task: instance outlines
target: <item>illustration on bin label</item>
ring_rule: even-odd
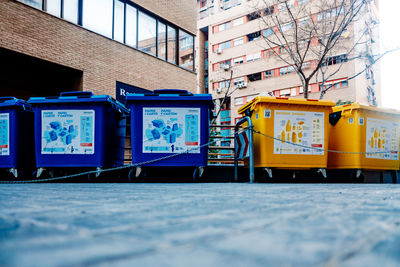
[[[366,158],[371,158],[393,160],[399,160],[399,124],[395,122],[377,119],[371,118],[367,118],[366,133]],[[379,153],[381,152],[388,152],[386,153]]]
[[[324,150],[312,149],[313,148],[317,148],[324,149],[324,112],[291,111],[281,110],[276,110],[274,114],[274,135],[276,139],[274,141],[274,154],[293,154],[324,155]]]
[[[10,155],[9,132],[9,113],[0,113],[0,156],[6,156]]]
[[[143,108],[143,153],[179,153],[188,150],[189,153],[200,153],[200,149],[195,149],[200,147],[200,108],[160,108],[151,107],[147,108]]]
[[[94,130],[95,114],[95,110],[42,110],[42,143],[41,154],[94,154],[94,139],[95,135]]]

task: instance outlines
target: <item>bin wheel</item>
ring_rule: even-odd
[[[146,169],[141,167],[135,167],[131,169],[128,174],[128,178],[129,182],[144,182],[145,179],[147,174],[146,171]]]
[[[360,170],[355,170],[353,171],[352,171],[350,176],[351,178],[351,182],[354,183],[363,183],[364,181],[365,176],[364,175]]]
[[[193,176],[193,182],[197,183],[204,182],[203,173],[204,175],[204,167],[197,167],[194,169]]]

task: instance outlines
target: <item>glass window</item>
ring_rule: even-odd
[[[42,9],[43,5],[43,0],[18,0],[18,1],[26,4],[36,8],[38,9]]]
[[[281,25],[281,32],[283,32],[293,28],[294,27],[294,23],[292,22],[290,23],[288,23]]]
[[[168,26],[167,29],[168,29],[167,36],[168,40],[167,47],[167,60],[172,63],[176,64],[176,29],[170,26]]]
[[[239,97],[235,98],[234,103],[235,101],[235,105],[242,105],[243,103],[243,97]]]
[[[136,24],[137,26],[137,12],[136,8],[135,8],[130,5],[126,4],[126,18],[125,41],[127,45],[134,47],[136,47],[137,37]]]
[[[264,78],[269,78],[273,77],[273,70],[267,70],[269,71],[265,71],[264,74]]]
[[[270,29],[263,30],[263,36],[266,37],[270,36],[274,34],[274,32],[272,28],[268,28]]]
[[[51,14],[58,17],[61,17],[61,0],[47,0],[46,3],[46,11]]]
[[[166,59],[166,24],[159,22],[158,23],[158,57],[164,60]]]
[[[138,33],[138,48],[143,51],[153,55],[157,54],[156,53],[156,19],[144,13],[139,11]]]
[[[114,13],[114,39],[120,42],[124,42],[124,3],[118,0],[115,0]]]
[[[228,42],[221,43],[219,46],[219,48],[223,50],[226,49],[231,48],[231,41],[226,41]]]
[[[236,78],[232,81],[234,81],[234,85],[236,86],[240,84],[243,84],[244,82],[244,77],[238,77],[240,78]]]
[[[97,33],[101,34],[108,37],[112,37],[112,20],[113,0],[84,0],[83,5],[82,26]]]
[[[342,81],[341,87],[343,88],[348,87],[348,81]]]
[[[244,63],[244,57],[239,57],[234,59],[234,63],[235,65]]]
[[[78,24],[78,0],[64,0],[63,3],[64,3],[63,10],[63,17],[64,19],[73,23]]]
[[[190,70],[195,70],[193,69],[194,55],[193,47],[194,41],[194,36],[184,31],[180,30],[179,31],[179,66],[183,67]]]
[[[238,26],[242,24],[243,24],[243,17],[239,17],[241,18],[238,18],[234,20],[233,21],[233,26]]]
[[[244,37],[240,37],[235,39],[234,40],[234,46],[236,46],[240,45],[244,43]]]

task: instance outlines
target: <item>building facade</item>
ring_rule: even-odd
[[[71,91],[78,90],[91,91],[97,94],[107,94],[117,97],[129,90],[150,90],[167,88],[184,89],[196,93],[196,75],[194,67],[194,37],[196,33],[196,2],[184,0],[67,0],[1,0],[0,5],[0,63],[3,72],[0,78],[0,96],[11,95],[26,99],[31,96],[53,96],[62,91]]]
[[[264,21],[273,14],[278,16],[282,9],[278,1],[234,0],[198,0],[198,37],[196,43],[198,50],[197,68],[199,73],[197,82],[199,89],[210,92],[218,104],[225,98],[225,104],[222,109],[226,112],[225,117],[230,113],[230,118],[220,118],[220,123],[234,123],[241,117],[237,112],[238,108],[259,95],[271,95],[279,97],[303,97],[303,88],[301,82],[293,67],[279,59],[276,53],[285,53],[285,47],[268,47],[263,36],[273,35],[273,31],[279,31],[278,26],[263,29]],[[370,105],[379,105],[381,101],[380,86],[380,72],[379,63],[373,65],[366,69],[368,56],[358,59],[352,59],[346,54],[347,48],[341,52],[339,48],[334,55],[328,57],[326,63],[327,67],[333,70],[339,63],[341,67],[330,79],[325,82],[325,86],[332,87],[323,98],[335,101],[354,101]],[[348,27],[349,37],[344,38],[342,46],[351,47],[362,30],[364,43],[361,47],[366,55],[379,51],[376,40],[379,36],[374,26],[377,22],[377,2],[371,0],[363,12],[369,13]],[[319,10],[314,6],[321,1],[315,0],[289,0],[288,5],[295,10],[302,7],[308,10]],[[309,92],[309,98],[319,99],[322,86],[315,77],[310,81]],[[308,18],[317,22],[325,16],[334,14],[328,9],[324,14],[316,12]],[[316,63],[312,57],[303,65],[306,73],[311,73]],[[318,45],[318,39],[314,37],[310,39],[311,45]],[[364,34],[365,25],[370,26],[368,33]],[[365,69],[357,78],[350,78]],[[229,87],[228,99],[224,97]],[[299,24],[303,18],[297,18]]]

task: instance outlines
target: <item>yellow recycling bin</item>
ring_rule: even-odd
[[[334,102],[326,100],[316,100],[259,96],[240,108],[239,111],[242,115],[250,115],[255,132],[253,135],[254,157],[254,167],[279,168],[297,170],[327,167],[327,153],[322,149],[328,149],[328,133],[329,115],[331,107],[335,105]]]
[[[392,110],[360,105],[359,102],[345,105],[334,107],[330,116],[330,120],[331,128],[330,132],[329,149],[333,150],[349,152],[357,152],[355,153],[339,153],[329,152],[328,169],[353,169],[376,170],[395,170],[399,169],[400,112]]]

